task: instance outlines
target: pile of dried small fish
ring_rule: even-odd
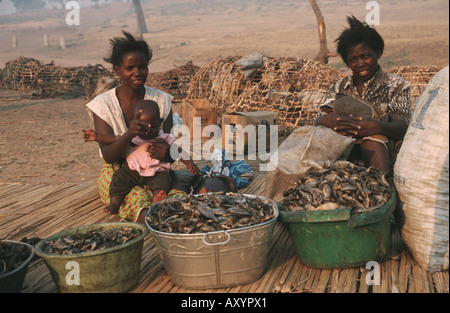
[[[17,268],[25,261],[30,257],[30,249],[26,246],[4,241],[0,241],[0,275],[12,271]]]
[[[273,207],[269,204],[269,200],[263,200],[257,197],[253,198],[233,193],[214,193],[195,196],[192,195],[185,197],[169,200],[159,203],[148,212],[147,219],[148,225],[152,228],[159,231],[171,233],[182,233],[186,234],[197,233],[201,233],[245,227],[262,223],[271,220],[275,215]]]
[[[121,227],[123,228],[112,229],[105,231],[101,228],[88,231],[85,233],[76,233],[72,235],[58,238],[57,240],[53,240],[48,243],[46,248],[46,252],[64,255],[69,254],[73,254],[97,250],[99,251],[125,243],[137,237],[141,234],[141,230],[130,227]]]
[[[380,207],[388,201],[391,195],[392,190],[387,180],[382,172],[372,167],[367,168],[358,166],[346,161],[338,161],[334,163],[326,161],[323,165],[313,164],[314,170],[305,175],[297,182],[295,186],[284,191],[283,207],[279,209],[291,211],[309,211],[332,210],[342,207],[352,208],[354,212],[367,212]]]

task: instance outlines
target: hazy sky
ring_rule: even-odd
[[[0,15],[5,15],[13,13],[17,12],[12,1],[10,0],[0,0]],[[75,2],[78,2],[81,7],[94,4],[96,3],[103,4],[107,3],[114,2],[114,0],[99,0],[96,2],[94,2],[90,0],[78,0]],[[60,1],[42,0],[40,0],[48,4],[44,7],[47,8],[56,8],[61,9],[62,7]],[[122,0],[120,1],[126,2],[129,0]]]

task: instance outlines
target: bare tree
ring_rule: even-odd
[[[142,34],[144,33],[148,33],[143,12],[141,5],[140,0],[132,0],[132,2],[135,8],[136,18],[137,18],[138,32],[140,37],[142,38]]]
[[[316,16],[317,21],[318,25],[319,35],[319,52],[315,58],[315,60],[321,61],[323,63],[328,65],[328,61],[329,57],[335,57],[338,55],[335,53],[331,53],[328,48],[327,46],[326,33],[326,29],[324,19],[320,10],[320,9],[315,0],[309,0],[310,3]]]

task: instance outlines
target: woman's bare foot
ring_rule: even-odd
[[[109,205],[104,208],[104,212],[109,214],[114,215],[118,214],[118,213],[120,206],[120,205],[115,204],[111,204]]]
[[[110,204],[104,208],[104,212],[109,214],[114,215],[118,214],[120,207],[121,204],[124,199],[124,197],[122,196],[111,196],[110,199]]]
[[[156,203],[164,200],[167,199],[167,194],[162,190],[157,190],[153,191],[153,203]]]

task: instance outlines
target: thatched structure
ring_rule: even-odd
[[[101,65],[90,65],[82,67],[63,67],[52,64],[44,64],[39,61],[32,58],[20,57],[8,62],[2,72],[3,84],[5,88],[15,90],[25,90],[42,89],[42,96],[61,96],[74,98],[79,97],[90,97],[96,89],[98,80],[102,77],[108,76],[112,77],[112,73],[107,70]]]
[[[234,104],[227,108],[227,112],[238,111],[252,111],[256,110],[277,111],[279,114],[279,121],[280,125],[294,127],[308,124],[312,124],[316,114],[319,110],[318,106],[322,102],[327,90],[333,82],[343,77],[343,74],[337,70],[318,61],[312,60],[285,58],[277,58],[269,61],[263,68],[259,69],[257,75],[261,75],[261,80],[256,84],[244,92]]]
[[[45,64],[33,58],[20,57],[6,63],[5,68],[1,71],[2,87],[6,89],[17,90],[31,90],[42,89],[41,95],[47,97],[58,96],[91,98],[106,90],[116,86],[120,81],[113,72],[109,71],[99,64],[94,66],[89,65],[84,67],[63,67],[52,64]],[[168,92],[174,96],[174,101],[180,101],[186,97],[191,79],[200,68],[189,62],[186,65],[177,67],[169,71],[157,73],[150,73],[146,83],[148,86]]]
[[[149,74],[146,84],[154,88],[173,94],[175,103],[187,98],[194,99],[207,99],[218,108],[219,117],[222,113],[265,110],[278,112],[280,126],[294,127],[313,123],[312,122],[326,91],[333,82],[341,78],[345,75],[336,69],[318,61],[293,58],[280,58],[264,57],[258,66],[245,66],[240,56],[230,56],[225,58],[221,57],[201,68],[190,62],[183,66],[178,66],[169,71]],[[14,90],[25,90],[42,89],[41,96],[45,97],[56,96],[90,98],[117,85],[119,81],[112,73],[100,65],[80,67],[63,67],[52,64],[45,64],[32,58],[19,57],[7,63],[1,72],[2,88]],[[402,77],[411,83],[411,93],[413,105],[424,90],[430,80],[441,68],[436,66],[413,67],[413,66],[386,69],[392,73]],[[250,67],[251,75],[247,74]]]
[[[333,82],[343,77],[342,73],[335,69],[318,61],[292,58],[270,58],[250,76],[246,79],[240,71],[241,67],[239,63],[240,57],[229,57],[225,59],[220,58],[204,67],[197,73],[191,81],[188,97],[194,99],[205,98],[218,107],[220,113],[240,111],[240,112],[266,110],[279,112],[279,125],[292,127],[311,123],[326,91]]]
[[[18,90],[35,89],[30,87],[34,85],[35,78],[40,69],[43,65],[40,61],[30,58],[21,57],[10,61],[5,64],[5,67],[2,71],[2,83],[5,88],[13,90]]]
[[[298,126],[312,123],[318,110],[318,106],[323,100],[324,94],[333,82],[343,77],[343,73],[321,63],[310,60],[287,60],[273,59],[258,71],[262,78],[260,82],[242,93],[235,104],[227,108],[227,112],[238,111],[244,111],[261,110],[278,111],[281,124],[285,126]],[[393,68],[388,71],[405,79],[411,83],[411,97],[413,108],[417,99],[425,89],[431,79],[441,68],[434,66],[425,66],[423,67],[403,67]]]
[[[417,99],[423,92],[427,86],[432,77],[444,67],[430,66],[424,66],[420,67],[414,66],[408,66],[404,67],[398,67],[387,70],[394,75],[400,76],[411,83],[411,91],[412,105],[414,105]]]
[[[191,81],[187,97],[191,99],[207,99],[219,108],[224,109],[236,100],[239,96],[253,82],[244,80],[244,76],[239,71],[239,66],[236,62],[242,57],[238,56],[230,56],[225,58],[220,57],[216,60],[207,64],[198,71]]]
[[[199,71],[200,67],[196,66],[191,62],[186,63],[188,64],[182,66],[178,66],[171,70],[163,72],[153,73],[149,73],[147,80],[146,85],[166,92],[174,96],[173,102],[182,101],[187,95],[192,77]]]

